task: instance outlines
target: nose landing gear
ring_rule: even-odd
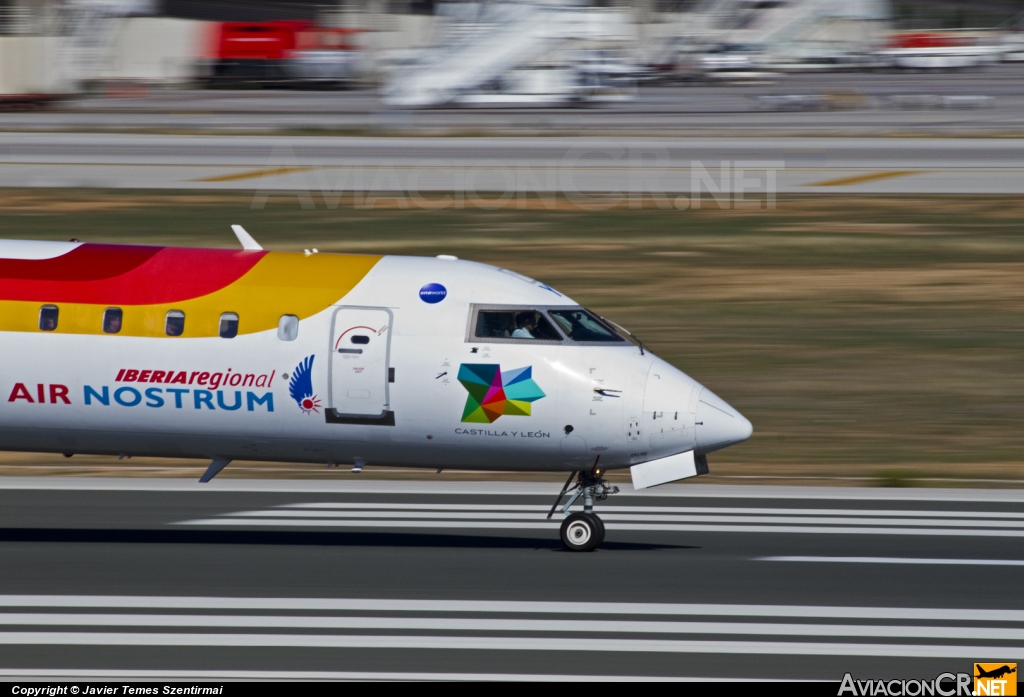
[[[572,491],[571,496],[561,509],[562,514],[567,513],[572,505],[582,496],[584,501],[584,511],[571,514],[566,517],[561,526],[560,536],[566,550],[578,552],[590,552],[603,542],[605,535],[605,527],[603,522],[593,511],[594,501],[605,501],[609,495],[618,493],[618,487],[608,485],[601,476],[601,470],[595,469],[591,472],[575,472],[571,474],[547,516],[550,519],[564,496]],[[578,481],[571,487],[574,477]]]
[[[584,513],[574,513],[566,518],[561,526],[560,534],[563,544],[567,550],[584,552],[591,551],[601,544],[604,538],[604,526],[599,517],[593,514],[582,512]]]

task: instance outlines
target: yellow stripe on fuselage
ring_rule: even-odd
[[[181,338],[218,337],[221,313],[232,312],[239,314],[239,334],[248,334],[276,328],[282,315],[295,315],[303,320],[338,302],[360,282],[382,257],[359,255],[269,253],[240,278],[224,288],[204,296],[168,304],[140,305],[120,304],[123,314],[122,328],[118,336],[166,337],[165,318],[169,309],[185,312],[185,330]],[[54,333],[79,334],[102,334],[102,316],[108,305],[52,302],[60,308],[58,326]],[[39,311],[44,302],[16,301],[0,301],[0,331],[39,332]],[[160,278],[153,278],[152,283],[160,283]]]

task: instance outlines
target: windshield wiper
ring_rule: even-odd
[[[640,350],[641,356],[645,353],[642,341],[634,334],[620,325],[603,317],[600,317],[601,320],[611,325],[627,335],[636,342]]]

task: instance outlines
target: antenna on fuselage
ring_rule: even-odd
[[[262,246],[240,225],[231,225],[232,230],[241,244],[244,250],[263,250]]]

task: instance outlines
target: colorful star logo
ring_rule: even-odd
[[[531,403],[546,396],[532,378],[532,365],[503,373],[498,364],[461,364],[457,380],[469,391],[461,422],[492,423],[502,415],[527,416],[531,415]]]

